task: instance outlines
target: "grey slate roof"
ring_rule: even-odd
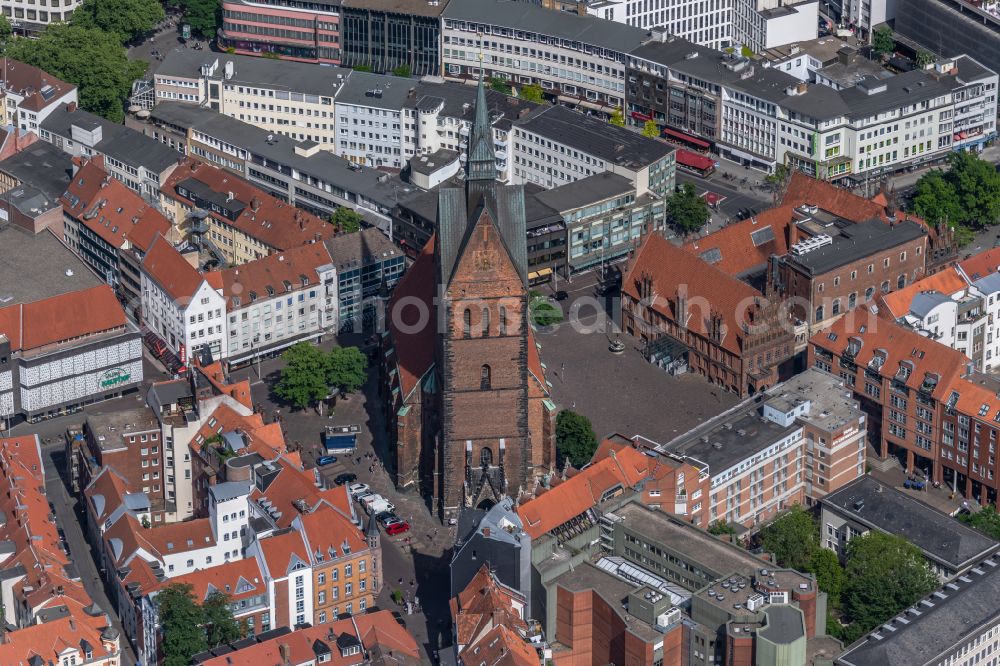
[[[448,82],[432,77],[424,77],[416,85],[415,104],[411,101],[408,105],[419,108],[437,103],[443,104],[442,115],[446,117],[460,118],[472,123],[477,90],[476,86],[454,82]],[[497,91],[486,88],[485,93],[492,126],[497,130],[508,131],[515,120],[537,110],[546,108],[542,105],[506,95]]]
[[[209,491],[213,496],[217,502],[221,502],[231,500],[247,494],[249,490],[250,481],[228,481],[210,486]]]
[[[156,71],[156,76],[172,76],[188,78],[199,78],[202,65],[217,63],[213,78],[222,79],[226,62],[233,62],[234,76],[227,81],[232,84],[256,86],[333,97],[339,86],[353,74],[352,69],[291,61],[195,50],[184,48],[177,48],[167,53]]]
[[[1000,273],[992,273],[973,282],[973,285],[982,292],[986,294],[990,294],[1000,292]]]
[[[442,14],[444,19],[449,19],[502,26],[595,45],[614,51],[626,53],[639,46],[650,34],[642,29],[590,16],[584,16],[545,9],[539,4],[498,0],[451,0]]]
[[[410,92],[415,90],[417,83],[414,79],[363,72],[352,72],[350,76],[337,94],[336,101],[338,105],[346,104],[393,110],[401,110],[408,99]]]
[[[674,148],[667,143],[646,137],[624,128],[615,126],[556,104],[515,123],[520,128],[595,156],[611,164],[632,169],[639,169],[647,166],[674,152]]]
[[[805,268],[813,275],[818,275],[881,251],[912,241],[926,234],[926,230],[917,223],[907,220],[890,225],[877,220],[870,220],[854,224],[849,224],[841,227],[838,235],[833,237],[833,243],[819,248],[802,255],[787,255],[788,260]]]
[[[70,111],[67,104],[55,110],[40,124],[41,128],[61,137],[70,138],[72,125],[91,127],[96,125],[101,127],[102,139],[93,149],[129,165],[144,167],[156,173],[160,173],[178,161],[178,154],[176,150],[135,130],[104,119],[79,108]]]
[[[71,156],[45,141],[37,141],[25,149],[0,162],[0,172],[6,173],[31,186],[50,199],[57,201],[67,189],[72,176],[72,160]]]
[[[950,301],[950,297],[935,291],[929,291],[916,294],[911,301],[910,309],[910,313],[918,317],[922,318],[926,317],[929,312],[939,305]]]
[[[366,228],[359,231],[332,237],[324,241],[333,263],[340,273],[347,269],[376,261],[384,261],[389,258],[401,255],[402,251],[396,246],[380,231],[374,228]]]
[[[621,196],[635,191],[635,187],[631,179],[606,171],[551,189],[540,192],[536,195],[537,199],[554,209],[562,212],[574,209],[617,196]]]
[[[821,499],[822,504],[834,507],[838,513],[848,515],[852,520],[886,533],[902,536],[922,550],[929,557],[957,570],[1000,549],[1000,544],[949,516],[907,495],[868,476],[864,476]],[[860,509],[855,508],[858,502],[864,503]]]
[[[1000,596],[1000,567],[995,556],[991,556],[966,574],[935,592],[879,627],[836,659],[837,666],[922,666],[939,662],[941,657],[969,638],[974,631],[989,623],[995,623],[1000,611],[997,601]]]
[[[806,635],[801,611],[792,606],[784,605],[770,605],[764,611],[767,617],[767,626],[760,630],[759,635],[778,645],[786,645]]]

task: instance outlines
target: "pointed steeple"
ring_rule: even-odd
[[[493,145],[493,136],[486,99],[484,80],[484,76],[481,72],[478,84],[474,123],[470,133],[468,149],[466,182],[484,181],[494,182],[496,178],[495,153]]]

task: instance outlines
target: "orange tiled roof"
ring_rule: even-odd
[[[721,345],[734,354],[740,354],[743,335],[742,322],[737,320],[737,313],[746,312],[745,304],[761,296],[759,291],[702,260],[698,257],[674,245],[657,233],[647,236],[623,281],[622,291],[638,301],[641,277],[648,274],[653,279],[653,290],[658,297],[651,307],[671,320],[676,321],[676,297],[679,289],[684,288],[689,303],[706,302],[708,307],[703,311],[696,304],[690,307],[688,329],[708,338],[709,314],[708,308],[719,313],[723,318],[726,330]]]
[[[162,236],[158,236],[151,244],[149,249],[142,262],[142,269],[151,278],[174,300],[186,302],[193,297],[201,285],[204,277],[176,251]]]
[[[317,286],[320,282],[317,268],[333,262],[324,243],[316,243],[289,249],[231,268],[219,272],[223,286],[223,293],[227,302],[227,310],[231,311],[247,305],[252,302],[251,293],[262,299],[270,298],[269,294],[280,294],[307,286]],[[303,275],[306,279],[306,285],[302,280]]]
[[[959,266],[969,279],[973,281],[994,273],[1000,270],[1000,247],[982,252],[960,262]]]
[[[165,216],[118,180],[111,177],[102,167],[103,159],[93,159],[84,163],[76,173],[60,200],[65,212],[75,218],[113,247],[121,249],[129,242],[145,253],[157,234],[167,235],[171,228],[171,223]]]
[[[898,318],[902,317],[909,313],[913,299],[917,294],[928,291],[935,291],[949,296],[968,287],[968,283],[962,275],[954,268],[948,268],[911,284],[904,288],[890,293],[881,295],[881,301],[889,310],[893,317]]]
[[[232,602],[266,593],[266,585],[257,560],[253,557],[229,561],[215,566],[198,570],[165,580],[163,585],[174,584],[189,584],[195,597],[201,603],[213,592],[220,592],[229,596]]]
[[[258,542],[269,577],[276,580],[284,579],[298,561],[306,566],[310,565],[310,554],[300,532],[293,530],[263,539]]]
[[[618,452],[613,456],[593,463],[571,478],[532,500],[520,506],[517,510],[526,531],[532,538],[537,538],[597,505],[605,493],[618,485],[628,488],[633,487],[646,477],[648,470],[648,458],[634,449],[628,448]]]
[[[30,659],[36,655],[41,658],[44,664],[60,664],[64,652],[69,649],[81,650],[78,656],[82,661],[82,652],[81,644],[84,640],[91,646],[93,653],[92,659],[99,660],[112,656],[105,649],[101,639],[102,629],[94,627],[93,619],[75,614],[42,624],[33,625],[5,634],[3,644],[0,644],[0,663],[11,665],[28,664]],[[109,625],[103,619],[100,624]]]
[[[782,206],[798,207],[804,205],[814,205],[830,213],[854,222],[859,222],[876,218],[885,219],[885,209],[879,203],[854,194],[831,183],[813,178],[794,170],[781,202]]]
[[[96,522],[101,523],[118,507],[127,491],[126,480],[113,468],[105,466],[101,469],[97,476],[92,479],[90,483],[84,491],[84,495],[88,500]]]
[[[126,328],[126,316],[110,285],[103,284],[84,290],[71,292],[29,303],[11,305],[0,309],[0,334],[6,335],[13,350],[29,350],[81,337]]]
[[[911,369],[904,383],[913,390],[919,389],[928,373],[939,376],[932,394],[936,400],[946,399],[950,392],[949,386],[963,372],[968,360],[963,353],[921,335],[894,322],[877,318],[862,307],[849,312],[838,320],[829,328],[813,336],[810,341],[813,345],[827,350],[838,356],[844,352],[853,336],[862,340],[862,345],[854,360],[859,365],[867,368],[879,349],[886,353],[881,369],[881,375],[892,378],[898,376],[900,365],[906,363]]]
[[[335,558],[345,555],[345,544],[351,553],[358,553],[367,549],[367,543],[360,529],[339,511],[328,505],[321,504],[319,508],[301,516],[301,530],[307,546],[307,553],[314,564],[320,563],[314,554],[320,552],[326,560],[332,559],[330,552],[336,553]]]
[[[342,487],[329,490],[320,490],[315,484],[313,473],[305,471],[287,456],[282,454],[272,462],[282,468],[264,492],[254,487],[250,495],[250,501],[256,502],[261,498],[267,498],[273,507],[282,514],[276,522],[279,528],[289,527],[299,512],[294,503],[300,500],[311,510],[316,510],[321,502],[328,501],[330,505],[348,517],[353,515],[349,500],[346,499],[346,489]]]
[[[190,179],[197,181],[214,192],[225,196],[231,192],[234,200],[245,206],[235,220],[212,213],[213,218],[222,223],[232,226],[243,233],[276,250],[284,250],[334,236],[337,228],[316,216],[297,208],[274,197],[244,180],[222,169],[189,158],[175,168],[161,188],[161,193],[192,206],[191,200],[177,193],[177,186]]]
[[[700,257],[717,250],[720,258],[712,264],[718,269],[732,276],[740,276],[756,268],[765,267],[770,255],[785,255],[788,250],[788,230],[793,223],[793,206],[781,206],[763,211],[759,215],[727,226],[707,236],[684,244],[683,249]],[[751,235],[767,228],[771,229],[771,239],[765,242],[756,243]]]

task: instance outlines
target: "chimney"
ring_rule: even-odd
[[[279,646],[279,654],[281,659],[280,666],[290,666],[291,664],[290,646],[286,643],[280,643]]]
[[[71,113],[76,111],[77,109],[77,103],[75,102],[69,102],[66,107],[66,110]]]
[[[490,528],[488,527],[484,527],[483,532],[483,536],[487,538],[489,538],[490,534]]]

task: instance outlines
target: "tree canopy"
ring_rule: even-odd
[[[512,88],[509,82],[505,79],[498,77],[492,77],[489,81],[489,87],[493,90],[506,95],[511,95],[512,91]]]
[[[556,421],[556,444],[558,452],[575,466],[579,467],[589,462],[597,449],[598,443],[590,421],[587,417],[570,410],[564,410],[558,413]]]
[[[886,621],[904,608],[914,603],[934,589],[937,584],[937,579],[917,547],[898,536],[873,531],[854,538],[848,543],[847,560],[843,592],[844,611],[853,622],[857,633],[864,633]]]
[[[621,127],[625,127],[625,121],[623,111],[619,108],[615,108],[612,112],[609,119],[610,124]]]
[[[72,24],[85,28],[97,28],[106,32],[118,34],[120,42],[129,42],[152,31],[157,24],[164,19],[165,13],[161,4],[156,0],[87,0],[74,11],[72,17]]]
[[[710,215],[708,205],[704,198],[700,197],[691,183],[684,183],[680,191],[675,192],[668,198],[666,210],[669,220],[677,227],[686,232],[696,231],[700,229],[708,222]]]
[[[330,222],[339,228],[341,232],[348,233],[352,233],[360,230],[363,218],[357,211],[344,207],[339,207],[330,218]]]
[[[214,38],[220,23],[221,13],[221,0],[182,0],[182,5],[184,12],[184,20],[191,27],[192,31],[208,39]]]
[[[884,25],[874,30],[872,37],[872,45],[876,53],[882,56],[888,55],[894,52],[895,48],[895,43],[892,29]]]
[[[158,608],[163,639],[164,666],[188,666],[193,655],[203,652],[209,648],[205,632],[202,626],[203,617],[202,610],[195,599],[191,585],[175,583],[168,585],[157,594],[155,599]]]
[[[1000,514],[992,504],[988,504],[976,513],[963,513],[959,514],[959,521],[967,524],[995,540],[1000,540]]]
[[[0,42],[6,43],[13,33],[12,27],[8,18],[0,13]]]
[[[327,383],[332,386],[339,388],[342,393],[353,393],[363,386],[367,378],[367,357],[358,347],[335,347],[326,356]]]
[[[660,130],[658,125],[654,120],[650,119],[645,122],[643,126],[642,133],[644,137],[651,138],[656,138],[660,136]]]
[[[845,580],[844,570],[835,552],[827,548],[817,547],[811,557],[807,570],[815,575],[819,589],[827,593],[831,604],[838,606]]]
[[[796,504],[786,513],[762,529],[760,534],[763,548],[774,555],[776,562],[781,566],[804,571],[808,570],[814,554],[819,547],[819,534],[813,517],[800,506]]]
[[[975,231],[997,223],[1000,218],[1000,175],[994,165],[969,152],[953,152],[948,155],[949,168],[944,171],[936,169],[924,174],[916,184],[911,206],[914,213],[934,225],[945,223],[954,228],[959,242],[971,240]]]
[[[217,590],[209,594],[201,606],[202,620],[206,633],[208,643],[210,648],[234,641],[241,637],[241,629],[232,612],[230,605],[231,600],[228,595]]]
[[[410,77],[412,73],[412,67],[408,64],[404,63],[396,67],[392,70],[393,75],[401,77]]]
[[[544,100],[542,89],[538,84],[529,84],[528,85],[522,86],[519,91],[519,97],[527,101],[538,103],[542,103]]]
[[[44,29],[37,39],[17,39],[6,44],[8,56],[39,68],[79,87],[78,96],[82,108],[118,123],[124,118],[124,101],[130,93],[132,82],[144,73],[148,63],[128,60],[116,33],[108,33],[98,29],[63,23],[54,23]]]
[[[281,356],[285,364],[279,380],[274,387],[275,394],[296,408],[303,409],[319,401],[329,394],[329,386],[327,378],[326,354],[316,346],[308,342],[300,342],[287,349]]]

